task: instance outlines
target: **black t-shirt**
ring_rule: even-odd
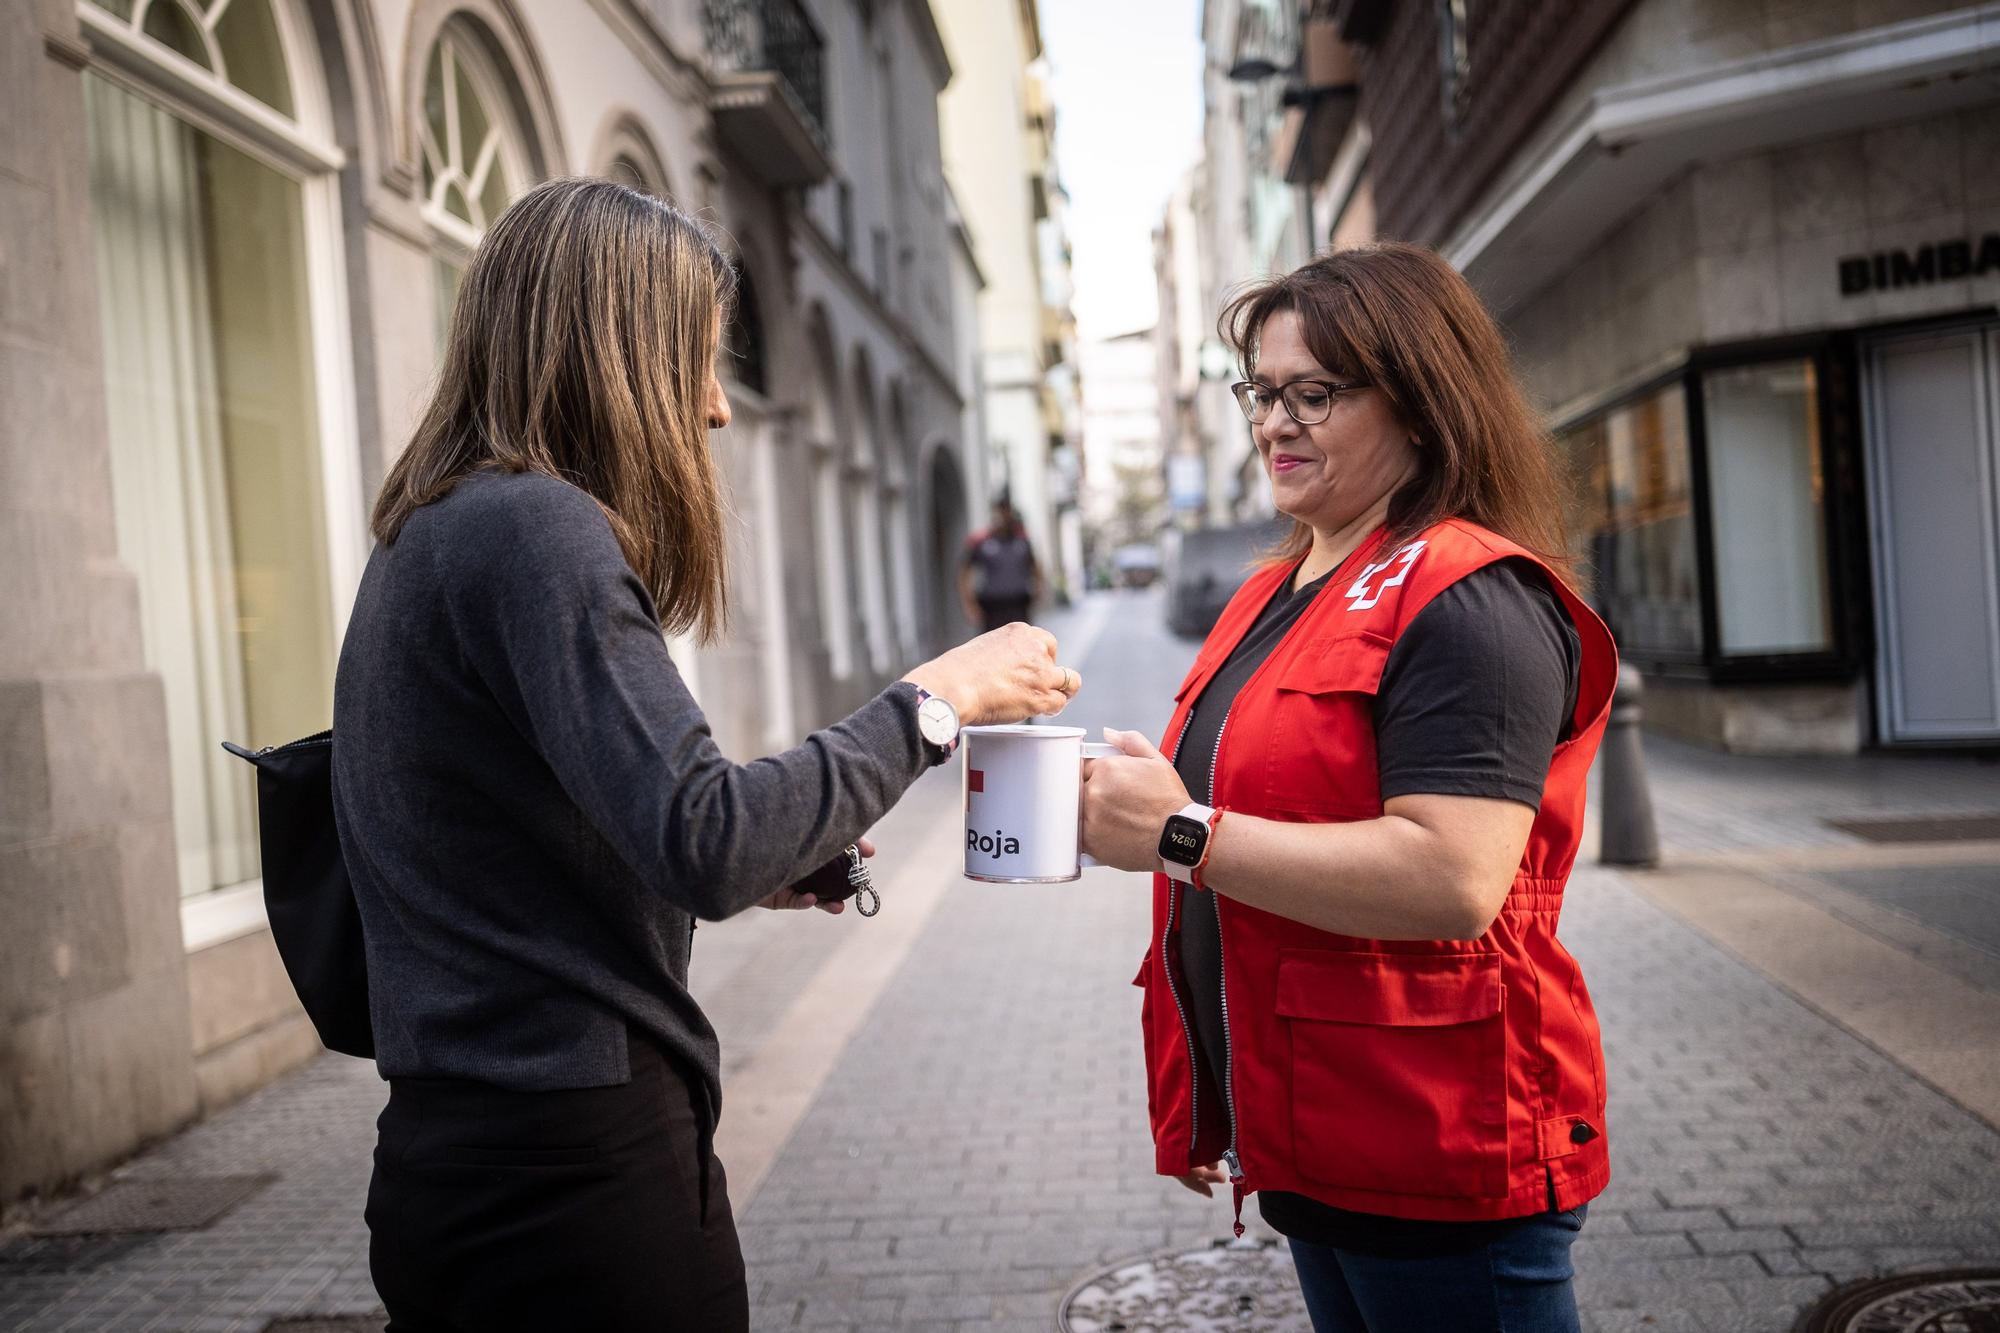
[[[1440,794],[1511,799],[1538,808],[1555,745],[1566,731],[1579,688],[1581,648],[1576,628],[1540,569],[1518,558],[1488,565],[1448,587],[1415,617],[1391,649],[1375,697],[1374,714],[1381,796]],[[1330,574],[1298,590],[1282,583],[1194,704],[1176,750],[1175,766],[1192,797],[1206,803],[1212,795],[1212,768],[1221,729],[1236,696],[1320,593]],[[1176,913],[1188,1011],[1205,1067],[1225,1069],[1219,919],[1213,897],[1181,885]],[[1438,1226],[1451,1235],[1460,1224],[1415,1223],[1336,1209],[1299,1195],[1267,1190],[1258,1196],[1265,1221],[1284,1234],[1322,1243],[1426,1248]]]

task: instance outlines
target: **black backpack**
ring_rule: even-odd
[[[264,896],[272,936],[289,977],[324,1046],[343,1054],[372,1059],[375,1055],[361,921],[336,831],[331,788],[332,734],[330,730],[287,744],[254,751],[223,741],[225,750],[256,765]]]

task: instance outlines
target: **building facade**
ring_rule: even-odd
[[[1296,152],[1297,184],[1316,201],[1316,244],[1343,244],[1377,235],[1434,245],[1475,284],[1504,325],[1571,468],[1576,556],[1627,657],[1648,674],[1648,723],[1709,744],[1751,752],[1842,752],[1870,746],[2000,745],[2000,178],[2000,6],[1893,0],[1851,5],[1665,0],[1418,5],[1319,0],[1300,9],[1352,63],[1359,99],[1293,97],[1337,146],[1329,157]]]
[[[534,181],[568,173],[614,176],[715,223],[743,277],[723,370],[736,421],[714,438],[731,505],[732,624],[715,645],[672,645],[725,750],[741,759],[795,742],[955,635],[950,563],[981,492],[965,297],[976,287],[943,173],[936,104],[953,71],[924,0],[91,0],[43,0],[0,16],[0,193],[8,202],[0,283],[0,557],[14,574],[0,646],[0,1010],[0,1202],[55,1185],[252,1088],[317,1050],[263,925],[251,772],[217,743],[279,744],[325,727],[347,607],[368,552],[367,510],[426,396],[460,273],[488,221]]]
[[[1178,511],[1195,525],[1226,524],[1270,514],[1269,487],[1245,422],[1227,389],[1242,370],[1215,334],[1216,317],[1233,294],[1252,281],[1296,267],[1308,254],[1306,212],[1278,164],[1288,120],[1280,67],[1290,63],[1299,40],[1299,16],[1292,0],[1204,0],[1201,17],[1204,58],[1203,156],[1169,206],[1160,229],[1164,246],[1157,247],[1163,301],[1177,309],[1182,344],[1197,327],[1200,341],[1176,347],[1176,374],[1188,399],[1174,408],[1180,424],[1168,456],[1198,455],[1205,464],[1198,486],[1191,467],[1180,463],[1179,485],[1169,484]]]
[[[1202,155],[1175,186],[1154,232],[1154,262],[1160,317],[1155,332],[1165,490],[1173,523],[1180,528],[1230,524],[1271,514],[1270,492],[1247,425],[1227,389],[1242,370],[1217,334],[1217,317],[1230,298],[1248,282],[1296,267],[1307,257],[1310,222],[1302,195],[1288,182],[1283,164],[1296,114],[1287,103],[1283,75],[1300,43],[1301,17],[1291,0],[1205,0],[1201,12],[1204,61]]]
[[[1113,551],[1119,546],[1152,542],[1166,518],[1164,461],[1161,444],[1156,329],[1141,329],[1082,344],[1080,368],[1087,391],[1083,412],[1084,516],[1096,541],[1090,564],[1100,572],[1108,572]]]
[[[941,102],[945,161],[979,268],[987,281],[978,305],[984,423],[989,453],[985,481],[991,496],[1007,495],[1021,517],[1057,598],[1081,588],[1082,520],[1078,510],[1081,433],[1074,322],[1070,312],[1070,250],[1063,218],[1067,203],[1054,150],[1055,112],[1046,83],[1036,0],[937,0],[938,19],[958,73]]]

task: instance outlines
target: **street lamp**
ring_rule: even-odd
[[[1350,81],[1312,85],[1289,80],[1280,97],[1280,105],[1286,108],[1301,108],[1305,116],[1302,132],[1310,142],[1313,132],[1313,109],[1320,102],[1331,97],[1359,97],[1358,82]],[[1241,83],[1259,83],[1282,74],[1291,80],[1303,75],[1304,56],[1300,51],[1289,64],[1280,66],[1267,56],[1257,55],[1240,57],[1228,68],[1228,79]],[[1305,232],[1305,244],[1308,257],[1317,250],[1311,186],[1299,186],[1299,205]]]
[[[1265,56],[1252,56],[1238,59],[1227,71],[1227,77],[1233,81],[1251,83],[1260,82],[1277,74],[1291,72],[1296,66],[1279,66]]]

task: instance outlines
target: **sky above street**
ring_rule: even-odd
[[[1092,340],[1151,326],[1157,314],[1151,237],[1177,180],[1199,155],[1202,109],[1198,0],[1041,0],[1040,15],[1057,116],[1057,150],[1061,175],[1072,200],[1069,217],[1075,287],[1073,306],[1081,339]]]

